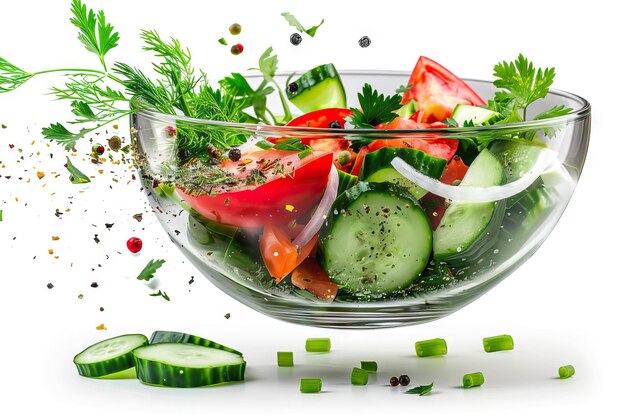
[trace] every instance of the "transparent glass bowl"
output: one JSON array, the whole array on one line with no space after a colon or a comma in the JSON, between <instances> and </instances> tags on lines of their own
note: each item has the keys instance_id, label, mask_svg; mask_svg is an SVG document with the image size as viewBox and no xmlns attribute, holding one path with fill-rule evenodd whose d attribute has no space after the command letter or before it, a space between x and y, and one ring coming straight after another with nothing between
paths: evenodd
<instances>
[{"instance_id":1,"label":"transparent glass bowl","mask_svg":"<svg viewBox=\"0 0 626 417\"><path fill-rule=\"evenodd\" d=\"M347 328L391 327L426 322L446 316L473 301L513 272L537 250L555 226L570 200L584 163L589 141L591 108L587 101L573 94L552 90L548 96L528 108L528 119L558 104L574 109L569 115L551 119L499 126L414 130L346 130L225 123L143 111L132 116L132 134L137 166L141 171L144 191L160 222L172 240L197 269L223 291L244 304L271 317L300 324L324 327ZM242 149L259 140L278 137L327 139L333 141L350 140L354 142L386 139L421 140L435 144L442 139L457 139L461 142L478 138L536 135L535 141L545 147L519 145L520 152L510 152L503 141L490 147L507 171L507 180L503 186L461 188L431 180L427 185L431 197L447 205L458 203L459 198L475 204L496 204L480 244L475 244L444 260L429 260L427 268L406 288L383 293L347 292L340 288L334 300L322 300L293 285L289 276L278 283L270 276L258 249L258 240L266 223L275 221L286 225L297 217L288 213L295 206L309 202L303 224L309 219L323 195L329 174L328 167L320 177L310 177L308 186L291 186L268 196L264 205L252 201L244 211L227 207L220 209L227 219L235 211L247 227L239 227L235 238L231 228L217 224L223 217L209 208L201 216L192 206L202 211L202 203L187 201L202 182L203 169L197 170L195 175L181 174L186 166L184 151L179 148L181 131L202 136L225 139L235 134L248 139ZM344 71L341 76L348 97L354 98L366 81L385 94L393 93L397 87L406 83L408 72ZM490 81L465 80L483 98L493 98L494 88ZM515 160L527 152L534 155L525 169L515 169ZM346 252L336 255L354 260L354 270L362 267L358 256L346 247ZM265 203L273 204L285 213L268 216ZM426 213L431 209L425 201L419 200ZM211 189L213 194L219 194L219 186ZM334 213L325 213L326 223ZM321 253L319 243L312 253ZM554 255L565 260L566 253ZM228 207L228 199L221 200Z\"/></svg>"}]
</instances>

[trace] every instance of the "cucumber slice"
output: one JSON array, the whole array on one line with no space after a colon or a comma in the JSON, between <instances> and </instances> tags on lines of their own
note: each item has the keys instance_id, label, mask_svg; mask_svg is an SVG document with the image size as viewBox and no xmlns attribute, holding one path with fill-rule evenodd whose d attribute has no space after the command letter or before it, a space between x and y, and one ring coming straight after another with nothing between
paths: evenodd
<instances>
[{"instance_id":1,"label":"cucumber slice","mask_svg":"<svg viewBox=\"0 0 626 417\"><path fill-rule=\"evenodd\" d=\"M137 377L144 383L151 385L186 388L212 385L244 380L245 369L246 363L241 355L219 349L185 343L160 343L138 348L134 351L137 373Z\"/></svg>"},{"instance_id":2,"label":"cucumber slice","mask_svg":"<svg viewBox=\"0 0 626 417\"><path fill-rule=\"evenodd\" d=\"M489 225L499 226L503 215L504 203L493 202L483 203L453 202L446 210L439 225L433 234L433 256L435 260L446 261L452 261L459 255L465 258L480 252L491 245L497 236L498 229L487 231ZM477 186L482 187L500 185L504 178L504 169L496 157L489 150L484 149L476 158L469 168L464 178L459 186ZM494 216L497 207L503 207L498 209L498 216ZM485 238L482 242L478 240Z\"/></svg>"},{"instance_id":3,"label":"cucumber slice","mask_svg":"<svg viewBox=\"0 0 626 417\"><path fill-rule=\"evenodd\" d=\"M412 195L404 188L392 184L360 182L338 197L331 208L329 218L320 231L321 264L330 277L342 290L358 297L380 296L395 293L404 289L417 279L429 260L432 247L432 232L428 218Z\"/></svg>"},{"instance_id":4,"label":"cucumber slice","mask_svg":"<svg viewBox=\"0 0 626 417\"><path fill-rule=\"evenodd\" d=\"M299 109L305 113L327 108L346 108L346 97L344 88L338 73L333 64L325 64L316 67L305 73L290 85L296 84L297 88L294 92L288 86L285 91L289 100Z\"/></svg>"},{"instance_id":5,"label":"cucumber slice","mask_svg":"<svg viewBox=\"0 0 626 417\"><path fill-rule=\"evenodd\" d=\"M149 344L170 343L186 343L218 349L238 354L244 356L241 352L213 341L197 336L180 332L166 331L156 331L151 334Z\"/></svg>"},{"instance_id":6,"label":"cucumber slice","mask_svg":"<svg viewBox=\"0 0 626 417\"><path fill-rule=\"evenodd\" d=\"M361 177L363 181L375 183L386 182L399 185L405 187L418 201L428 192L412 182L396 171L390 163L396 157L400 158L420 172L432 178L440 178L446 165L446 160L431 156L422 151L409 148L401 148L385 147L370 153L365 156L361 170Z\"/></svg>"},{"instance_id":7,"label":"cucumber slice","mask_svg":"<svg viewBox=\"0 0 626 417\"><path fill-rule=\"evenodd\" d=\"M406 119L407 119L411 116L416 112L418 111L417 102L414 100L412 100L405 104L399 109L396 112L397 115Z\"/></svg>"},{"instance_id":8,"label":"cucumber slice","mask_svg":"<svg viewBox=\"0 0 626 417\"><path fill-rule=\"evenodd\" d=\"M123 373L136 365L132 351L137 348L148 344L148 340L146 336L139 334L127 334L104 340L90 346L75 356L73 361L77 368L79 375L92 378L107 377L113 377L113 374L119 373L118 377L128 377L129 373Z\"/></svg>"},{"instance_id":9,"label":"cucumber slice","mask_svg":"<svg viewBox=\"0 0 626 417\"><path fill-rule=\"evenodd\" d=\"M463 127L466 123L470 123L476 126L487 125L492 124L504 117L500 113L480 107L462 104L457 104L452 113L451 117L457 122L460 127Z\"/></svg>"},{"instance_id":10,"label":"cucumber slice","mask_svg":"<svg viewBox=\"0 0 626 417\"><path fill-rule=\"evenodd\" d=\"M500 161L503 166L508 182L514 181L524 176L534 167L542 152L548 151L544 146L540 146L525 144L508 140L499 140L493 142L489 145L489 149Z\"/></svg>"}]
</instances>

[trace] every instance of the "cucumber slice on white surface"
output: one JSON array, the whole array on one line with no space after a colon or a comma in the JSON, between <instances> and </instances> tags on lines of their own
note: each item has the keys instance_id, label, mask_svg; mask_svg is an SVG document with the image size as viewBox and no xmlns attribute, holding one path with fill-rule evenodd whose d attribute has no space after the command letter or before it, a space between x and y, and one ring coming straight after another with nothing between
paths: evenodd
<instances>
[{"instance_id":1,"label":"cucumber slice on white surface","mask_svg":"<svg viewBox=\"0 0 626 417\"><path fill-rule=\"evenodd\" d=\"M123 372L135 367L133 350L137 348L148 344L148 340L146 336L139 334L127 334L104 340L90 346L75 356L73 360L81 376L96 378L101 377L111 377L117 373L119 378L127 377L133 373Z\"/></svg>"},{"instance_id":2,"label":"cucumber slice on white surface","mask_svg":"<svg viewBox=\"0 0 626 417\"><path fill-rule=\"evenodd\" d=\"M207 386L244 380L246 363L241 355L223 350L186 343L159 343L138 348L134 352L138 379L144 383L150 385L185 388Z\"/></svg>"}]
</instances>

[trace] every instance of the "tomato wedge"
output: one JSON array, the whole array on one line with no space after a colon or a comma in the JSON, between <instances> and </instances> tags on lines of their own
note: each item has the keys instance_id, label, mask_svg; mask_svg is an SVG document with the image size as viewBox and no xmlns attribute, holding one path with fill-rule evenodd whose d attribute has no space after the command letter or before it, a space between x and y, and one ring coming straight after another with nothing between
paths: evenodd
<instances>
[{"instance_id":1,"label":"tomato wedge","mask_svg":"<svg viewBox=\"0 0 626 417\"><path fill-rule=\"evenodd\" d=\"M301 263L305 260L314 248L317 243L318 236L314 236L311 240L299 250L292 242L288 234L284 229L286 226L267 224L264 229L259 239L260 250L264 264L270 274L278 283L290 273Z\"/></svg>"},{"instance_id":2,"label":"tomato wedge","mask_svg":"<svg viewBox=\"0 0 626 417\"><path fill-rule=\"evenodd\" d=\"M346 171L351 167L356 155L349 146L351 141L335 138L324 138L324 136L306 136L301 139L302 143L311 146L313 150L332 152L334 156L333 160L337 168ZM344 129L346 121L345 118L353 115L351 110L343 108L329 108L315 111L302 115L290 121L287 126L319 128L330 128L331 122L338 122L339 128ZM347 152L340 161L339 154L342 152ZM282 139L273 139L274 144Z\"/></svg>"},{"instance_id":3,"label":"tomato wedge","mask_svg":"<svg viewBox=\"0 0 626 417\"><path fill-rule=\"evenodd\" d=\"M325 272L319 265L316 259L310 258L300 264L293 272L291 279L292 284L297 287L308 291L319 299L327 300L334 299L338 291L338 286L334 283L333 283Z\"/></svg>"},{"instance_id":4,"label":"tomato wedge","mask_svg":"<svg viewBox=\"0 0 626 417\"><path fill-rule=\"evenodd\" d=\"M201 215L215 222L240 227L259 227L269 224L286 224L311 210L319 201L325 189L328 175L332 165L332 154L328 152L315 151L301 160L297 151L266 150L251 152L243 155L239 161L235 162L228 160L222 163L222 169L243 180L255 172L263 172L266 181L261 185L250 184L224 190L217 195L191 195L180 189L176 190L186 202Z\"/></svg>"},{"instance_id":5,"label":"tomato wedge","mask_svg":"<svg viewBox=\"0 0 626 417\"><path fill-rule=\"evenodd\" d=\"M458 139L438 138L434 136L430 138L383 139L376 140L367 145L370 152L375 151L383 147L411 148L421 150L430 155L444 159L448 161L453 157L457 150L458 146ZM419 123L413 120L398 117L386 125L382 124L375 127L378 129L409 130L446 127L443 123L436 122L434 123Z\"/></svg>"},{"instance_id":6,"label":"tomato wedge","mask_svg":"<svg viewBox=\"0 0 626 417\"><path fill-rule=\"evenodd\" d=\"M485 105L485 103L466 83L444 67L431 59L422 56L418 59L407 85L412 85L411 89L405 92L402 99L402 105L414 99L417 103L417 108L423 112L420 118L422 122L429 123L443 120L451 116L454 107L458 104L465 104L477 106Z\"/></svg>"}]
</instances>

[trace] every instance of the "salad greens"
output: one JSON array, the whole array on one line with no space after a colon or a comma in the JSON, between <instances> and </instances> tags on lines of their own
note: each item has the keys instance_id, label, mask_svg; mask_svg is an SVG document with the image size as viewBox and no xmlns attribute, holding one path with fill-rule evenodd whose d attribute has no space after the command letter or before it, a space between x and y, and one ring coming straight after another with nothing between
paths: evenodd
<instances>
[{"instance_id":1,"label":"salad greens","mask_svg":"<svg viewBox=\"0 0 626 417\"><path fill-rule=\"evenodd\" d=\"M144 268L137 277L138 280L142 280L149 281L153 278L155 273L166 261L162 259L157 260L153 259L148 262Z\"/></svg>"},{"instance_id":2,"label":"salad greens","mask_svg":"<svg viewBox=\"0 0 626 417\"><path fill-rule=\"evenodd\" d=\"M314 37L316 33L320 26L324 23L324 18L317 26L313 26L307 29L290 13L286 12L281 14L287 21L290 25L296 28L299 32L303 33L307 33L309 36Z\"/></svg>"}]
</instances>

